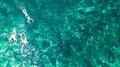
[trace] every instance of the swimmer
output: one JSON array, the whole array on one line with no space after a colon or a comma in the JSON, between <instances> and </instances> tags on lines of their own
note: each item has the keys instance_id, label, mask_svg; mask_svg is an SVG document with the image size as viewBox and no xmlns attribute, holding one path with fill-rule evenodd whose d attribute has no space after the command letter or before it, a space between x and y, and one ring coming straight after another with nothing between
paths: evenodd
<instances>
[{"instance_id":1,"label":"swimmer","mask_svg":"<svg viewBox=\"0 0 120 67\"><path fill-rule=\"evenodd\" d=\"M22 42L21 53L23 53L23 50L24 46L28 44L28 43L25 33L21 33L23 34L20 34L21 42Z\"/></svg>"},{"instance_id":2,"label":"swimmer","mask_svg":"<svg viewBox=\"0 0 120 67\"><path fill-rule=\"evenodd\" d=\"M20 8L27 19L28 24L29 23L32 23L33 21L33 20L28 14L26 10L27 9L20 7L22 8Z\"/></svg>"},{"instance_id":3,"label":"swimmer","mask_svg":"<svg viewBox=\"0 0 120 67\"><path fill-rule=\"evenodd\" d=\"M11 35L9 39L9 41L13 40L17 41L16 36L16 28L14 27L12 31Z\"/></svg>"}]
</instances>

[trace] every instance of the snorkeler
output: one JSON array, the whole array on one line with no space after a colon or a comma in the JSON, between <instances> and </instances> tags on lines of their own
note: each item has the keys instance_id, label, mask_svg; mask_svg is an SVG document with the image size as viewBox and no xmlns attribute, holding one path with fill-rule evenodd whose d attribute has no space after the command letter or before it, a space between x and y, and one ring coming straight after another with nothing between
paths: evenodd
<instances>
[{"instance_id":1,"label":"snorkeler","mask_svg":"<svg viewBox=\"0 0 120 67\"><path fill-rule=\"evenodd\" d=\"M25 33L21 33L23 34L20 34L21 42L22 42L21 53L23 53L23 50L24 46L28 44L28 43Z\"/></svg>"},{"instance_id":2,"label":"snorkeler","mask_svg":"<svg viewBox=\"0 0 120 67\"><path fill-rule=\"evenodd\" d=\"M28 14L25 8L20 7L20 8L27 19L28 24L29 23L32 23L33 21L33 20Z\"/></svg>"},{"instance_id":3,"label":"snorkeler","mask_svg":"<svg viewBox=\"0 0 120 67\"><path fill-rule=\"evenodd\" d=\"M9 41L14 40L17 42L16 35L16 28L14 27L12 31L11 35L9 39Z\"/></svg>"}]
</instances>

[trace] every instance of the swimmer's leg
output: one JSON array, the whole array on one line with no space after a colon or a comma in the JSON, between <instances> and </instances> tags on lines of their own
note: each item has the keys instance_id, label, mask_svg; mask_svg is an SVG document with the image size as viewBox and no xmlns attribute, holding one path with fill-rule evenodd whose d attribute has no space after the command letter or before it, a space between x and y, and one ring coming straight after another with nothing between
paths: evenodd
<instances>
[{"instance_id":1,"label":"swimmer's leg","mask_svg":"<svg viewBox=\"0 0 120 67\"><path fill-rule=\"evenodd\" d=\"M21 48L21 53L23 53L24 45L22 45Z\"/></svg>"}]
</instances>

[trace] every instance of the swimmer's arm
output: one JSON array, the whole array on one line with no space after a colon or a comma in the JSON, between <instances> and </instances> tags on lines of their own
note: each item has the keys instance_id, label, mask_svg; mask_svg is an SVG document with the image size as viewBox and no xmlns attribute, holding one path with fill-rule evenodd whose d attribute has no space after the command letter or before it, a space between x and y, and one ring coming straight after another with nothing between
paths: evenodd
<instances>
[{"instance_id":1,"label":"swimmer's arm","mask_svg":"<svg viewBox=\"0 0 120 67\"><path fill-rule=\"evenodd\" d=\"M16 29L15 26L12 32L12 35L16 35Z\"/></svg>"},{"instance_id":2,"label":"swimmer's arm","mask_svg":"<svg viewBox=\"0 0 120 67\"><path fill-rule=\"evenodd\" d=\"M23 38L21 33L20 35L20 38L23 43Z\"/></svg>"},{"instance_id":3,"label":"swimmer's arm","mask_svg":"<svg viewBox=\"0 0 120 67\"><path fill-rule=\"evenodd\" d=\"M24 37L24 40L27 40L25 33L23 33Z\"/></svg>"},{"instance_id":4,"label":"swimmer's arm","mask_svg":"<svg viewBox=\"0 0 120 67\"><path fill-rule=\"evenodd\" d=\"M23 33L24 39L25 43L26 41L25 45L28 44L26 35L24 34L26 33Z\"/></svg>"},{"instance_id":5,"label":"swimmer's arm","mask_svg":"<svg viewBox=\"0 0 120 67\"><path fill-rule=\"evenodd\" d=\"M23 8L22 11L23 13L26 17L29 16L25 8Z\"/></svg>"}]
</instances>

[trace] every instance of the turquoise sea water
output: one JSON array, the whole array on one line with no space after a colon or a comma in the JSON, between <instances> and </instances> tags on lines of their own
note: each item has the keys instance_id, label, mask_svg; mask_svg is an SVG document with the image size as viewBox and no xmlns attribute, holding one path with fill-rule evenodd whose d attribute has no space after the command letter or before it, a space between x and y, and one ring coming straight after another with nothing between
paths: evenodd
<instances>
[{"instance_id":1,"label":"turquoise sea water","mask_svg":"<svg viewBox=\"0 0 120 67\"><path fill-rule=\"evenodd\" d=\"M120 0L0 0L0 67L120 67ZM23 53L21 53L21 49L22 45L21 41L20 36L21 33L25 33L25 34L27 38L28 44L24 46L23 51ZM24 7L29 15L29 16L35 21L30 24L26 22L28 20L27 19L22 12L21 8L19 7ZM12 31L15 27L16 29L16 36L17 42L13 41L9 41Z\"/></svg>"}]
</instances>

